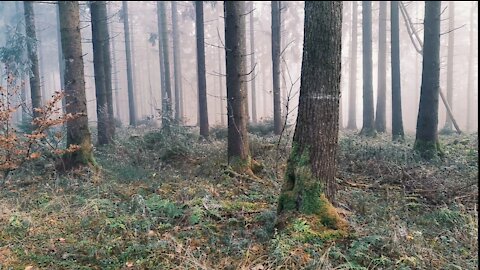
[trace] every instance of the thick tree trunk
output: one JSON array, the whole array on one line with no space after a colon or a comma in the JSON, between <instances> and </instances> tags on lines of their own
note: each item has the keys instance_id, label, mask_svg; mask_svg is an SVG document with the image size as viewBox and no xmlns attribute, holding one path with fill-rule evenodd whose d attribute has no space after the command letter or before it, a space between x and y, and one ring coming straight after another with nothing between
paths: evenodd
<instances>
[{"instance_id":1,"label":"thick tree trunk","mask_svg":"<svg viewBox=\"0 0 480 270\"><path fill-rule=\"evenodd\" d=\"M271 5L272 25L272 60L273 88L274 122L274 132L277 136L281 133L282 129L281 108L280 85L280 46L281 42L280 33L280 5L279 1L271 1Z\"/></svg>"},{"instance_id":2,"label":"thick tree trunk","mask_svg":"<svg viewBox=\"0 0 480 270\"><path fill-rule=\"evenodd\" d=\"M415 146L414 147L424 158L430 158L440 153L437 128L438 126L438 111L440 64L440 19L441 1L425 1L424 38L423 54L422 75L421 94L420 98L419 111L417 121Z\"/></svg>"},{"instance_id":3,"label":"thick tree trunk","mask_svg":"<svg viewBox=\"0 0 480 270\"><path fill-rule=\"evenodd\" d=\"M387 1L380 1L379 16L379 38L378 61L378 77L377 98L377 102L375 122L375 128L377 132L382 133L386 132L386 67L387 69L386 60L386 38L387 30L386 32L387 10Z\"/></svg>"},{"instance_id":4,"label":"thick tree trunk","mask_svg":"<svg viewBox=\"0 0 480 270\"><path fill-rule=\"evenodd\" d=\"M106 20L106 5L105 1L91 1L90 4L92 31L93 54L94 64L95 86L97 119L98 141L99 145L109 144L111 142L111 138L109 135L109 118L107 98L106 81L106 66L105 68L106 60L110 58L104 56L106 43L105 44ZM108 33L106 37L108 39Z\"/></svg>"},{"instance_id":5,"label":"thick tree trunk","mask_svg":"<svg viewBox=\"0 0 480 270\"><path fill-rule=\"evenodd\" d=\"M207 96L206 86L205 63L205 57L204 34L204 29L203 6L203 1L195 1L196 21L196 30L197 64L198 97L199 111L198 111L200 119L200 135L206 138L209 136L209 126L208 117Z\"/></svg>"},{"instance_id":6,"label":"thick tree trunk","mask_svg":"<svg viewBox=\"0 0 480 270\"><path fill-rule=\"evenodd\" d=\"M400 55L399 25L399 10L398 1L391 1L391 54L392 76L392 134L393 140L403 140L404 138L403 122L402 118L401 95L401 88Z\"/></svg>"},{"instance_id":7,"label":"thick tree trunk","mask_svg":"<svg viewBox=\"0 0 480 270\"><path fill-rule=\"evenodd\" d=\"M363 56L363 126L361 132L362 135L371 136L375 136L374 119L373 90L372 81L372 23L371 14L372 10L371 5L371 1L362 1L362 28Z\"/></svg>"},{"instance_id":8,"label":"thick tree trunk","mask_svg":"<svg viewBox=\"0 0 480 270\"><path fill-rule=\"evenodd\" d=\"M357 26L358 6L357 1L352 1L352 41L350 55L350 62L349 85L349 91L348 114L348 120L347 129L353 130L357 130L356 119L356 95L357 89L356 91L357 79L357 39L358 41L357 32L358 24Z\"/></svg>"},{"instance_id":9,"label":"thick tree trunk","mask_svg":"<svg viewBox=\"0 0 480 270\"><path fill-rule=\"evenodd\" d=\"M176 1L171 1L172 15L172 24L173 46L174 75L175 95L175 119L180 123L182 123L184 115L183 112L183 97L182 84L181 61L181 53L179 40L178 19L177 5Z\"/></svg>"},{"instance_id":10,"label":"thick tree trunk","mask_svg":"<svg viewBox=\"0 0 480 270\"><path fill-rule=\"evenodd\" d=\"M24 6L25 26L26 36L29 37L27 43L27 47L28 57L31 63L30 67L31 71L30 80L30 85L32 106L33 116L35 118L39 116L39 115L35 108L40 108L42 103L42 98L40 86L39 61L38 62L37 48L36 35L34 15L33 5L33 1L23 1Z\"/></svg>"},{"instance_id":11,"label":"thick tree trunk","mask_svg":"<svg viewBox=\"0 0 480 270\"><path fill-rule=\"evenodd\" d=\"M343 230L346 225L336 212L332 205L335 200L336 186L335 180L336 168L336 156L338 137L338 130L341 66L341 49L342 1L305 1L305 9L304 44L300 92L297 121L293 141L293 148L288 161L286 174L279 201L278 210L280 223L284 221L289 222L284 218L291 214L314 215L316 228L326 228Z\"/></svg>"},{"instance_id":12,"label":"thick tree trunk","mask_svg":"<svg viewBox=\"0 0 480 270\"><path fill-rule=\"evenodd\" d=\"M172 98L171 93L170 70L169 59L168 40L167 31L166 17L165 6L165 2L161 1L157 1L157 14L159 37L161 41L163 56L162 54L164 73L165 83L164 85L165 87L163 91L166 95L163 100L162 109L162 126L165 128L169 128L170 122L172 118L172 109L171 102Z\"/></svg>"},{"instance_id":13,"label":"thick tree trunk","mask_svg":"<svg viewBox=\"0 0 480 270\"><path fill-rule=\"evenodd\" d=\"M254 3L255 2L251 1L250 2L251 9L249 17L250 23L250 54L250 61L251 79L250 77L251 83L251 96L252 118L252 123L255 124L257 123L257 119L256 96L256 89L255 80L256 72L254 72L256 63L255 60L255 49L254 36L255 38L254 31Z\"/></svg>"},{"instance_id":14,"label":"thick tree trunk","mask_svg":"<svg viewBox=\"0 0 480 270\"><path fill-rule=\"evenodd\" d=\"M235 1L224 1L225 32L225 36L227 95L228 131L228 162L236 171L241 172L251 173L251 160L247 129L247 121L245 109L245 102L247 89L246 68L247 55L245 54L246 48L246 38L245 16L243 15L245 11L245 2Z\"/></svg>"},{"instance_id":15,"label":"thick tree trunk","mask_svg":"<svg viewBox=\"0 0 480 270\"><path fill-rule=\"evenodd\" d=\"M126 61L127 69L127 79L128 91L129 113L129 124L132 126L136 126L136 109L134 95L133 77L132 64L131 52L130 43L130 33L128 15L128 1L122 1L123 19L124 28L125 42Z\"/></svg>"},{"instance_id":16,"label":"thick tree trunk","mask_svg":"<svg viewBox=\"0 0 480 270\"><path fill-rule=\"evenodd\" d=\"M86 102L83 56L81 42L79 5L78 1L59 1L59 8L61 31L62 52L65 60L65 79L64 77L66 96L66 113L70 113L79 117L67 122L67 147L71 145L79 145L81 149L66 156L66 163L67 167L75 167L83 165L96 165L93 155L90 131L88 127L87 100Z\"/></svg>"},{"instance_id":17,"label":"thick tree trunk","mask_svg":"<svg viewBox=\"0 0 480 270\"><path fill-rule=\"evenodd\" d=\"M447 87L446 91L447 95L447 103L453 112L453 67L454 55L455 31L453 31L454 27L455 15L455 8L454 1L448 1L448 9L449 13L448 14L449 22L448 27L449 25L448 32L449 30L448 37L448 42L447 65ZM452 131L452 120L447 111L446 116L445 124L443 129L447 131Z\"/></svg>"}]
</instances>

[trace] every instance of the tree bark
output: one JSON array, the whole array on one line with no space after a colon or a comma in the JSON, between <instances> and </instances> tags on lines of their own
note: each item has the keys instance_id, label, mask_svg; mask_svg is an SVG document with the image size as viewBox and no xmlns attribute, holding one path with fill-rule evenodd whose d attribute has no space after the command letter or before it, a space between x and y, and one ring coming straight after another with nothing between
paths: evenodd
<instances>
[{"instance_id":1,"label":"tree bark","mask_svg":"<svg viewBox=\"0 0 480 270\"><path fill-rule=\"evenodd\" d=\"M103 42L104 71L105 75L105 86L107 102L108 114L108 135L110 143L113 142L113 138L115 137L115 125L113 108L112 77L111 51L110 48L110 36L108 24L107 1L100 1L102 6L100 11L101 11L103 19L99 21L101 24L101 30Z\"/></svg>"},{"instance_id":2,"label":"tree bark","mask_svg":"<svg viewBox=\"0 0 480 270\"><path fill-rule=\"evenodd\" d=\"M372 79L372 38L371 1L362 1L362 30L363 38L362 36L363 48L363 126L360 134L367 136L375 136L374 117L373 92Z\"/></svg>"},{"instance_id":3,"label":"tree bark","mask_svg":"<svg viewBox=\"0 0 480 270\"><path fill-rule=\"evenodd\" d=\"M250 25L249 23L250 29L250 55L251 85L251 91L252 123L254 124L258 123L257 122L256 94L255 75L256 75L254 71L255 69L256 62L255 61L255 42L254 37L255 39L254 30L254 2L250 1L251 10L249 15Z\"/></svg>"},{"instance_id":4,"label":"tree bark","mask_svg":"<svg viewBox=\"0 0 480 270\"><path fill-rule=\"evenodd\" d=\"M454 29L455 15L455 8L454 1L448 1L449 19L448 47L447 60L447 87L446 91L447 95L447 103L453 113L453 65L454 59L455 33ZM445 124L443 129L447 131L452 131L452 120L447 111L446 116Z\"/></svg>"},{"instance_id":5,"label":"tree bark","mask_svg":"<svg viewBox=\"0 0 480 270\"><path fill-rule=\"evenodd\" d=\"M350 55L349 91L348 114L348 120L347 129L353 130L357 130L356 119L356 95L357 89L356 91L357 79L357 39L358 41L357 32L358 24L357 26L358 8L357 1L352 1L352 41Z\"/></svg>"},{"instance_id":6,"label":"tree bark","mask_svg":"<svg viewBox=\"0 0 480 270\"><path fill-rule=\"evenodd\" d=\"M225 36L227 95L228 131L228 162L236 172L242 172L251 173L251 159L248 140L247 125L248 119L246 118L245 103L247 89L246 68L247 55L245 54L246 48L246 35L245 16L243 15L245 11L245 3L238 1L233 2L224 0Z\"/></svg>"},{"instance_id":7,"label":"tree bark","mask_svg":"<svg viewBox=\"0 0 480 270\"><path fill-rule=\"evenodd\" d=\"M466 130L467 132L471 130L472 115L471 111L473 110L471 108L474 88L473 87L473 64L475 56L474 49L475 47L474 42L479 39L475 39L473 28L474 26L474 13L476 8L474 6L471 8L470 19L470 28L469 35L470 41L469 48L470 46L469 52L468 69L467 100L466 105L467 115ZM475 3L473 1L473 6Z\"/></svg>"},{"instance_id":8,"label":"tree bark","mask_svg":"<svg viewBox=\"0 0 480 270\"><path fill-rule=\"evenodd\" d=\"M65 76L64 80L65 84L66 100L66 114L70 113L79 117L67 122L67 148L71 145L76 145L80 146L80 150L67 155L65 164L68 168L86 165L95 165L96 163L93 157L93 150L90 132L88 126L87 101L86 102L84 71L83 56L81 43L80 24L79 5L78 1L58 1L59 8L61 31L61 37L62 51L65 61Z\"/></svg>"},{"instance_id":9,"label":"tree bark","mask_svg":"<svg viewBox=\"0 0 480 270\"><path fill-rule=\"evenodd\" d=\"M341 49L342 1L305 1L305 10L304 43L300 92L297 121L293 141L293 148L288 161L285 179L279 200L278 210L280 222L287 219L289 214L313 215L319 218L316 227L342 230L346 224L340 218L332 204L335 200L336 186L335 182L336 166L336 157L339 125L338 121L339 117L340 84L341 70Z\"/></svg>"},{"instance_id":10,"label":"tree bark","mask_svg":"<svg viewBox=\"0 0 480 270\"><path fill-rule=\"evenodd\" d=\"M404 138L403 122L402 118L401 95L401 83L400 60L400 50L399 27L399 10L398 1L391 1L391 54L392 76L392 134L393 140L403 140Z\"/></svg>"},{"instance_id":11,"label":"tree bark","mask_svg":"<svg viewBox=\"0 0 480 270\"><path fill-rule=\"evenodd\" d=\"M102 145L111 143L111 139L109 129L109 124L110 126L107 98L106 66L106 60L110 58L104 55L106 51L105 46L107 46L104 38L108 38L108 33L105 37L107 27L106 20L107 19L106 12L106 1L91 1L90 4L93 51L95 83L96 102L97 120L98 140L98 144Z\"/></svg>"},{"instance_id":12,"label":"tree bark","mask_svg":"<svg viewBox=\"0 0 480 270\"><path fill-rule=\"evenodd\" d=\"M118 73L117 64L115 40L114 34L111 38L111 44L112 48L111 49L112 57L113 77L114 89L111 91L115 93L115 113L118 120L119 121L121 121L120 110L120 99L119 94L120 96L120 90L118 82ZM111 120L113 121L113 125L115 125L115 117ZM110 27L110 32L112 31ZM112 12L107 12L110 13Z\"/></svg>"},{"instance_id":13,"label":"tree bark","mask_svg":"<svg viewBox=\"0 0 480 270\"><path fill-rule=\"evenodd\" d=\"M63 92L64 88L64 78L65 68L64 59L62 51L61 38L60 27L60 20L59 9L58 4L56 8L57 22L57 46L59 66L60 84L60 88ZM65 98L62 98L62 109L64 113L65 111Z\"/></svg>"},{"instance_id":14,"label":"tree bark","mask_svg":"<svg viewBox=\"0 0 480 270\"><path fill-rule=\"evenodd\" d=\"M377 102L375 122L375 128L377 132L382 133L386 132L386 67L387 69L386 60L386 40L387 6L387 1L380 1L379 16L379 38L378 61L378 77L377 98Z\"/></svg>"},{"instance_id":15,"label":"tree bark","mask_svg":"<svg viewBox=\"0 0 480 270\"><path fill-rule=\"evenodd\" d=\"M183 120L183 100L181 68L181 53L179 39L178 22L177 1L171 1L172 15L172 24L173 46L174 75L175 95L175 119L181 124Z\"/></svg>"},{"instance_id":16,"label":"tree bark","mask_svg":"<svg viewBox=\"0 0 480 270\"><path fill-rule=\"evenodd\" d=\"M272 25L272 63L273 85L274 124L274 133L278 136L282 131L281 107L280 88L280 46L281 42L280 29L280 5L279 1L271 1L271 5Z\"/></svg>"},{"instance_id":17,"label":"tree bark","mask_svg":"<svg viewBox=\"0 0 480 270\"><path fill-rule=\"evenodd\" d=\"M36 35L34 14L33 5L33 1L23 1L24 6L25 26L26 36L28 37L27 42L27 50L29 59L31 63L30 68L31 69L30 82L31 97L32 103L33 117L35 118L39 116L39 113L35 109L41 107L42 102L42 98L40 85L39 62L37 52L37 44Z\"/></svg>"},{"instance_id":18,"label":"tree bark","mask_svg":"<svg viewBox=\"0 0 480 270\"><path fill-rule=\"evenodd\" d=\"M163 100L162 109L162 126L168 129L172 118L172 109L171 102L172 98L171 93L170 70L169 59L168 40L167 31L166 17L165 6L165 2L161 1L157 1L157 17L158 23L159 39L161 39L162 51L163 55L162 56L163 62L165 83L164 85L165 87L163 91L166 95Z\"/></svg>"},{"instance_id":19,"label":"tree bark","mask_svg":"<svg viewBox=\"0 0 480 270\"><path fill-rule=\"evenodd\" d=\"M129 124L132 126L136 126L136 108L134 96L133 76L132 65L131 53L130 42L130 34L128 14L128 1L122 1L123 19L124 28L125 42L126 61L127 69L127 79L128 91L129 113Z\"/></svg>"},{"instance_id":20,"label":"tree bark","mask_svg":"<svg viewBox=\"0 0 480 270\"><path fill-rule=\"evenodd\" d=\"M425 16L424 23L425 27L424 34L423 59L422 70L422 79L420 100L416 131L416 138L414 147L424 158L430 158L439 154L440 152L437 129L438 125L438 109L440 65L440 19L441 1L425 1Z\"/></svg>"},{"instance_id":21,"label":"tree bark","mask_svg":"<svg viewBox=\"0 0 480 270\"><path fill-rule=\"evenodd\" d=\"M200 135L204 137L204 138L208 138L209 134L208 110L207 103L206 79L205 70L205 56L204 33L204 26L203 5L203 1L195 1L196 21L196 30L197 64L197 70L198 92L198 97L200 124Z\"/></svg>"}]
</instances>

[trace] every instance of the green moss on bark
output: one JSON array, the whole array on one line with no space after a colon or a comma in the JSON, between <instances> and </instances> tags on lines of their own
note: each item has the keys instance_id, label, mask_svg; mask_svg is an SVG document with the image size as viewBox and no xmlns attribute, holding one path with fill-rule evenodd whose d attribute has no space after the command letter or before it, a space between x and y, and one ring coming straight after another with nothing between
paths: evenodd
<instances>
[{"instance_id":1,"label":"green moss on bark","mask_svg":"<svg viewBox=\"0 0 480 270\"><path fill-rule=\"evenodd\" d=\"M431 159L437 156L441 156L440 157L444 155L444 153L438 140L436 141L432 141L418 140L418 138L415 142L414 146L414 150L418 152L421 156L422 157L426 159Z\"/></svg>"}]
</instances>

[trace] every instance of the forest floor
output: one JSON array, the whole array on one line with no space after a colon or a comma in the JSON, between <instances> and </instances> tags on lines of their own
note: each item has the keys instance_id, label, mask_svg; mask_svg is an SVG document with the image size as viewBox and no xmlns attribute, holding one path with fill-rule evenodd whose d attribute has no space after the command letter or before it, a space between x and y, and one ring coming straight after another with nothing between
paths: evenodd
<instances>
[{"instance_id":1,"label":"forest floor","mask_svg":"<svg viewBox=\"0 0 480 270\"><path fill-rule=\"evenodd\" d=\"M226 129L212 129L212 138L208 142L200 140L194 131L176 126L171 135L156 131L119 130L119 138L114 146L95 148L96 160L102 168L97 172L86 169L59 176L50 166L35 166L15 173L0 189L0 269L250 269L254 270L271 269L478 269L478 183L478 134L440 136L445 155L442 159L424 161L412 151L413 136L407 137L405 143L392 143L388 135L379 135L373 139L362 138L352 133L340 133L338 169L338 208L353 229L348 237L338 240L314 237L308 225L301 219L296 220L291 232L278 232L275 228L276 208L289 146L283 143L277 144L278 139L259 126L250 137L253 157L265 166L257 179L230 173L226 163Z\"/></svg>"}]
</instances>

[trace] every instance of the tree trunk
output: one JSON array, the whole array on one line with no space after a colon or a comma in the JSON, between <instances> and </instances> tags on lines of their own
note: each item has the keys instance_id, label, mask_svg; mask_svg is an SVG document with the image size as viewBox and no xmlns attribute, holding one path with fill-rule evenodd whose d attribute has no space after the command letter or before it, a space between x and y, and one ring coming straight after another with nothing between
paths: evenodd
<instances>
[{"instance_id":1,"label":"tree trunk","mask_svg":"<svg viewBox=\"0 0 480 270\"><path fill-rule=\"evenodd\" d=\"M161 1L157 1L157 18L158 22L159 39L161 40L163 57L162 56L163 62L165 83L164 85L165 87L163 91L166 95L163 100L162 109L162 126L165 128L169 128L170 122L172 118L171 93L170 73L169 56L168 45L167 26L166 21L165 2Z\"/></svg>"},{"instance_id":2,"label":"tree trunk","mask_svg":"<svg viewBox=\"0 0 480 270\"><path fill-rule=\"evenodd\" d=\"M111 142L111 138L109 134L109 118L107 98L106 81L106 66L105 68L106 60L110 57L105 57L104 53L107 51L103 48L107 45L104 38L108 38L108 34L105 36L107 26L106 21L106 1L91 1L90 4L93 51L95 83L96 103L97 119L98 141L99 145L109 144Z\"/></svg>"},{"instance_id":3,"label":"tree trunk","mask_svg":"<svg viewBox=\"0 0 480 270\"><path fill-rule=\"evenodd\" d=\"M20 75L20 96L22 105L21 110L22 124L24 125L28 124L27 122L28 116L26 106L26 99L27 101L25 82L25 72L21 72ZM19 30L17 30L21 33L24 33L24 22L22 21L23 13L21 9L20 3L21 2L17 1L15 3L16 13L19 19ZM26 51L22 49L22 58L24 58L26 53Z\"/></svg>"},{"instance_id":4,"label":"tree trunk","mask_svg":"<svg viewBox=\"0 0 480 270\"><path fill-rule=\"evenodd\" d=\"M113 107L112 79L112 66L111 62L110 39L109 28L108 23L107 2L105 1L100 1L102 6L101 10L103 19L98 22L101 23L101 30L103 42L103 49L105 81L105 88L107 101L108 115L108 135L110 143L113 142L113 138L115 137L115 125Z\"/></svg>"},{"instance_id":5,"label":"tree trunk","mask_svg":"<svg viewBox=\"0 0 480 270\"><path fill-rule=\"evenodd\" d=\"M220 117L221 127L225 126L225 115L226 117L225 110L224 98L225 96L225 88L224 90L225 84L224 85L223 80L222 61L221 50L219 48L218 53L218 73L219 73L218 77L219 89L218 88L220 101L219 100L220 106L220 113L221 119ZM220 29L220 19L218 19L217 22L217 28ZM220 13L219 18L220 18L224 15Z\"/></svg>"},{"instance_id":6,"label":"tree trunk","mask_svg":"<svg viewBox=\"0 0 480 270\"><path fill-rule=\"evenodd\" d=\"M391 54L392 76L392 134L393 140L403 140L404 138L403 122L402 118L401 95L401 83L400 60L400 50L399 27L399 10L398 1L391 1Z\"/></svg>"},{"instance_id":7,"label":"tree trunk","mask_svg":"<svg viewBox=\"0 0 480 270\"><path fill-rule=\"evenodd\" d=\"M30 76L30 85L32 105L33 117L35 118L39 116L39 113L34 108L40 108L42 103L42 98L40 86L39 64L37 52L37 46L35 25L33 5L33 1L23 1L24 6L25 26L26 36L30 38L27 41L27 47L28 57L31 63L30 68L31 69Z\"/></svg>"},{"instance_id":8,"label":"tree trunk","mask_svg":"<svg viewBox=\"0 0 480 270\"><path fill-rule=\"evenodd\" d=\"M357 130L356 119L356 102L357 68L357 39L358 41L357 33L358 24L357 26L358 6L357 1L352 1L352 41L350 55L350 62L349 85L349 91L348 114L348 120L347 129L353 130Z\"/></svg>"},{"instance_id":9,"label":"tree trunk","mask_svg":"<svg viewBox=\"0 0 480 270\"><path fill-rule=\"evenodd\" d=\"M454 1L449 1L448 4L449 15L448 42L447 68L447 87L446 91L447 95L447 103L453 112L453 69L454 53L455 31L453 31L454 27L455 15L455 8ZM445 124L443 129L448 132L448 131L452 131L452 120L447 112L446 117Z\"/></svg>"},{"instance_id":10,"label":"tree trunk","mask_svg":"<svg viewBox=\"0 0 480 270\"><path fill-rule=\"evenodd\" d=\"M377 102L375 122L375 128L377 132L382 133L386 132L386 67L387 69L386 60L386 37L387 5L387 1L380 1L379 16L379 38L378 61L378 77L377 98Z\"/></svg>"},{"instance_id":11,"label":"tree trunk","mask_svg":"<svg viewBox=\"0 0 480 270\"><path fill-rule=\"evenodd\" d=\"M472 101L474 88L473 87L474 82L473 73L473 64L475 57L474 44L477 39L475 39L473 28L474 26L474 13L476 9L474 6L471 8L470 19L470 41L469 48L470 46L468 61L468 70L467 101L466 108L467 112L466 129L467 132L471 130L472 115L471 110ZM473 1L473 6L475 3Z\"/></svg>"},{"instance_id":12,"label":"tree trunk","mask_svg":"<svg viewBox=\"0 0 480 270\"><path fill-rule=\"evenodd\" d=\"M181 53L179 39L178 22L177 1L171 1L172 15L172 23L173 45L173 50L174 72L175 98L175 119L180 123L182 123L184 114L183 113L183 93L182 89L181 66Z\"/></svg>"},{"instance_id":13,"label":"tree trunk","mask_svg":"<svg viewBox=\"0 0 480 270\"><path fill-rule=\"evenodd\" d=\"M251 173L251 159L249 147L247 128L247 121L245 109L245 102L247 89L246 70L246 35L245 16L243 15L245 11L245 2L235 1L224 1L225 32L225 36L227 95L228 131L228 162L236 172L242 172Z\"/></svg>"},{"instance_id":14,"label":"tree trunk","mask_svg":"<svg viewBox=\"0 0 480 270\"><path fill-rule=\"evenodd\" d=\"M133 77L132 66L131 52L130 43L130 33L128 15L128 1L122 1L123 17L124 30L125 40L125 50L126 54L127 74L128 93L129 111L129 124L132 126L136 126L136 109L134 95Z\"/></svg>"},{"instance_id":15,"label":"tree trunk","mask_svg":"<svg viewBox=\"0 0 480 270\"><path fill-rule=\"evenodd\" d=\"M416 138L414 147L424 158L430 158L440 153L437 128L438 126L438 110L439 88L440 54L440 19L441 1L425 1L424 37L422 75L422 79L420 100L416 131Z\"/></svg>"},{"instance_id":16,"label":"tree trunk","mask_svg":"<svg viewBox=\"0 0 480 270\"><path fill-rule=\"evenodd\" d=\"M203 5L203 1L195 1L196 21L196 30L197 64L198 97L199 111L198 111L200 119L200 135L206 138L209 136L208 107L207 106L206 78L205 71L205 57L204 34L204 26Z\"/></svg>"},{"instance_id":17,"label":"tree trunk","mask_svg":"<svg viewBox=\"0 0 480 270\"><path fill-rule=\"evenodd\" d=\"M252 119L252 123L255 124L257 123L257 118L256 97L256 90L255 79L256 73L254 72L256 63L255 61L255 57L254 28L254 2L250 0L251 9L249 17L250 23L250 57L251 82L251 93Z\"/></svg>"},{"instance_id":18,"label":"tree trunk","mask_svg":"<svg viewBox=\"0 0 480 270\"><path fill-rule=\"evenodd\" d=\"M95 165L92 148L91 137L88 125L87 104L85 90L84 68L80 29L80 22L79 5L78 1L58 1L59 8L61 31L62 52L65 60L65 76L64 80L65 84L66 100L66 114L70 113L79 117L67 122L67 148L71 145L79 145L81 149L66 156L66 163L67 167L75 167L83 165Z\"/></svg>"},{"instance_id":19,"label":"tree trunk","mask_svg":"<svg viewBox=\"0 0 480 270\"><path fill-rule=\"evenodd\" d=\"M373 90L372 81L372 36L371 1L362 1L362 28L363 56L363 126L361 132L362 135L371 136L375 136L374 119Z\"/></svg>"},{"instance_id":20,"label":"tree trunk","mask_svg":"<svg viewBox=\"0 0 480 270\"><path fill-rule=\"evenodd\" d=\"M113 77L114 89L111 91L115 93L115 113L118 120L119 121L121 121L120 110L120 99L119 94L120 96L120 92L118 81L118 72L117 65L116 50L115 43L116 45L115 39L115 35L112 35L111 40L112 63L113 69ZM111 120L113 121L113 125L115 125L115 117ZM110 30L110 32L112 32L111 27L109 24ZM109 14L112 12L108 12Z\"/></svg>"},{"instance_id":21,"label":"tree trunk","mask_svg":"<svg viewBox=\"0 0 480 270\"><path fill-rule=\"evenodd\" d=\"M271 1L272 29L272 62L273 84L274 126L274 132L277 136L281 133L282 129L281 109L280 86L280 46L281 42L280 29L280 5L279 1Z\"/></svg>"},{"instance_id":22,"label":"tree trunk","mask_svg":"<svg viewBox=\"0 0 480 270\"><path fill-rule=\"evenodd\" d=\"M64 78L65 68L64 59L62 51L61 38L60 27L60 20L59 9L58 4L56 8L57 22L57 48L58 54L59 68L60 84L60 88L63 92L65 83L64 82ZM65 98L62 98L62 109L64 113L65 111Z\"/></svg>"},{"instance_id":23,"label":"tree trunk","mask_svg":"<svg viewBox=\"0 0 480 270\"><path fill-rule=\"evenodd\" d=\"M327 228L342 231L345 227L345 222L340 218L332 204L335 200L336 186L335 182L336 166L336 158L339 124L338 126L340 90L341 64L341 46L342 2L338 1L305 1L305 10L304 43L300 92L297 121L293 141L293 148L288 161L285 179L279 200L278 211L280 223L288 221L288 214L316 216L313 229Z\"/></svg>"}]
</instances>

